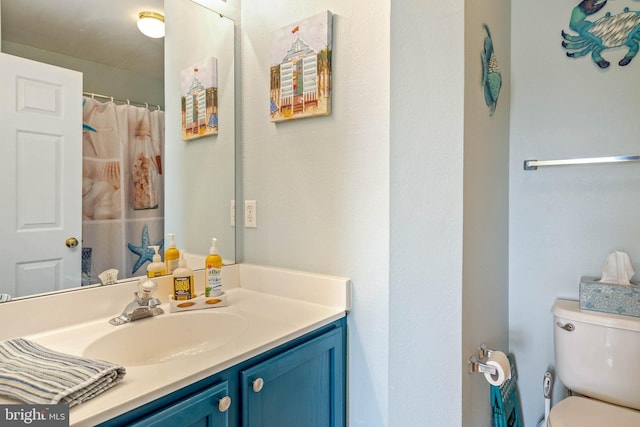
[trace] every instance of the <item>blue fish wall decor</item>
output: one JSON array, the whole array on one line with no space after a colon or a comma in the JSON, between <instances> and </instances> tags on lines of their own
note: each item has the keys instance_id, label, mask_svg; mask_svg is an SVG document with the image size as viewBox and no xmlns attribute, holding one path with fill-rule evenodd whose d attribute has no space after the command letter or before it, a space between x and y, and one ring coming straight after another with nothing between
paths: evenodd
<instances>
[{"instance_id":1,"label":"blue fish wall decor","mask_svg":"<svg viewBox=\"0 0 640 427\"><path fill-rule=\"evenodd\" d=\"M487 34L484 43L484 50L481 56L483 67L482 84L484 88L484 96L486 104L490 109L490 116L494 114L497 104L501 87L502 81L501 73L497 61L494 51L490 30L487 24L482 24Z\"/></svg>"}]
</instances>

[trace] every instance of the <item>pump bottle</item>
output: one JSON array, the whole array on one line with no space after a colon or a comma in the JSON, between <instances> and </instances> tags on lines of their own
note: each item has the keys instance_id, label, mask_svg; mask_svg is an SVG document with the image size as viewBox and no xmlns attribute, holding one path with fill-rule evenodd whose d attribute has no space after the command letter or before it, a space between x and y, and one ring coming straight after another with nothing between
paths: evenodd
<instances>
[{"instance_id":1,"label":"pump bottle","mask_svg":"<svg viewBox=\"0 0 640 427\"><path fill-rule=\"evenodd\" d=\"M176 246L174 239L175 235L176 234L170 233L167 235L170 236L170 242L165 252L165 256L166 272L168 274L172 274L175 269L178 268L179 264L180 253Z\"/></svg>"},{"instance_id":2,"label":"pump bottle","mask_svg":"<svg viewBox=\"0 0 640 427\"><path fill-rule=\"evenodd\" d=\"M205 296L207 297L220 295L222 292L222 279L221 275L222 267L222 259L218 252L216 244L217 239L212 237L212 244L210 248L209 254L206 258L205 263Z\"/></svg>"},{"instance_id":3,"label":"pump bottle","mask_svg":"<svg viewBox=\"0 0 640 427\"><path fill-rule=\"evenodd\" d=\"M186 260L184 258L184 249L180 253L179 266L173 272L174 294L174 300L187 300L195 297L195 287L193 270L187 266Z\"/></svg>"},{"instance_id":4,"label":"pump bottle","mask_svg":"<svg viewBox=\"0 0 640 427\"><path fill-rule=\"evenodd\" d=\"M147 277L152 278L166 275L166 266L164 262L163 263L159 251L159 246L148 246L155 251L155 253L152 259L152 263L147 266Z\"/></svg>"}]
</instances>

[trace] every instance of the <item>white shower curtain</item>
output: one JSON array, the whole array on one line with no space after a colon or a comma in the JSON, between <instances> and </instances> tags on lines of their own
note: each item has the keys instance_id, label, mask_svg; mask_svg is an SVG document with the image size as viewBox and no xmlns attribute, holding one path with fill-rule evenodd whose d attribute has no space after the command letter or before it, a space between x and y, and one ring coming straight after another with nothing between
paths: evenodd
<instances>
[{"instance_id":1,"label":"white shower curtain","mask_svg":"<svg viewBox=\"0 0 640 427\"><path fill-rule=\"evenodd\" d=\"M85 96L83 103L83 284L99 283L98 274L112 268L119 270L119 278L145 274L147 264L154 252L147 246L158 245L162 254L164 230L164 176L162 172L164 145L164 112L154 108L152 112L148 108L129 105L117 105L113 102L101 102Z\"/></svg>"}]
</instances>

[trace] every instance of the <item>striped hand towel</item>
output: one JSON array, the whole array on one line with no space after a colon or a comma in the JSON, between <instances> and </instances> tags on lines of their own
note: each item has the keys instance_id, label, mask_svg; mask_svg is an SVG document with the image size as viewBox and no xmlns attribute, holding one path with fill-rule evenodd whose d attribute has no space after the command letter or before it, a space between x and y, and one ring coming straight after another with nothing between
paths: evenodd
<instances>
[{"instance_id":1,"label":"striped hand towel","mask_svg":"<svg viewBox=\"0 0 640 427\"><path fill-rule=\"evenodd\" d=\"M33 404L67 404L71 407L92 398L117 384L122 379L126 372L124 367L103 361L84 358L53 351L27 339L18 338L0 342L0 394L25 402Z\"/></svg>"}]
</instances>

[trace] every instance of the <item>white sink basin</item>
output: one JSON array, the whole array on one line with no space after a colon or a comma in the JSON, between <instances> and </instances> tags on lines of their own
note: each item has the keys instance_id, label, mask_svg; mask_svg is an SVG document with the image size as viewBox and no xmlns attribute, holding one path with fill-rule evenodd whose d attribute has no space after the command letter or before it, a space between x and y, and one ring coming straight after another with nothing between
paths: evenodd
<instances>
[{"instance_id":1,"label":"white sink basin","mask_svg":"<svg viewBox=\"0 0 640 427\"><path fill-rule=\"evenodd\" d=\"M157 316L139 320L123 325L114 327L113 331L93 341L84 352L85 357L99 359L127 366L150 365L188 357L206 352L221 346L235 338L247 328L247 320L234 314L209 311L192 311L190 312L167 313Z\"/></svg>"}]
</instances>

